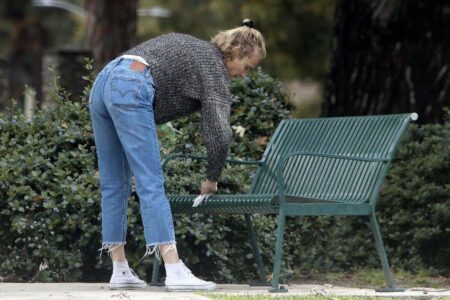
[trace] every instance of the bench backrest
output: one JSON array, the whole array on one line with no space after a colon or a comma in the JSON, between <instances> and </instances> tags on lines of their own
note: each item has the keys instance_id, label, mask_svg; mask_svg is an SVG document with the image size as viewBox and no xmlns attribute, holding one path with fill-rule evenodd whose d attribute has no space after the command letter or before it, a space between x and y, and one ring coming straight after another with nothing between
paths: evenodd
<instances>
[{"instance_id":1,"label":"bench backrest","mask_svg":"<svg viewBox=\"0 0 450 300\"><path fill-rule=\"evenodd\" d=\"M290 153L300 152L305 154L290 157L286 162L283 174L285 178L285 194L289 196L300 197L350 203L375 202L390 161L399 142L411 119L416 114L329 118L294 120L282 120L273 136L263 156L264 167L259 168L252 184L250 192L254 194L277 194L276 169L279 162Z\"/></svg>"}]
</instances>

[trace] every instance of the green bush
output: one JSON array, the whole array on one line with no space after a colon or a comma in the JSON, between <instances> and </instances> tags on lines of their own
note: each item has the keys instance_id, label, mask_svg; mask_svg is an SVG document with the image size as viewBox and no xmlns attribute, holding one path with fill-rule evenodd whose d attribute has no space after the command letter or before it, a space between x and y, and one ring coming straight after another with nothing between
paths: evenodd
<instances>
[{"instance_id":1,"label":"green bush","mask_svg":"<svg viewBox=\"0 0 450 300\"><path fill-rule=\"evenodd\" d=\"M100 259L98 249L101 245L100 206L95 150L87 105L88 84L83 99L75 99L56 86L53 99L60 104L54 109L38 111L31 121L16 111L0 115L0 237L0 247L0 280L13 281L108 281L112 264L106 254ZM449 204L449 124L412 127L401 148L388 176L377 210L390 259L395 268L415 269L424 268L443 274L448 274ZM367 221L361 218L288 218L284 248L283 273L284 280L294 272L302 273L341 270L367 265L379 267L379 262ZM221 282L246 282L257 278L243 216L174 215L179 253L196 274ZM289 106L279 82L258 70L249 77L233 81L232 91L235 96L231 120L235 133L230 149L230 156L235 158L259 159L280 120L289 116ZM205 153L199 132L199 114L160 126L159 132L162 155L174 152ZM138 202L132 196L129 203L129 234L127 240L127 255L132 267L143 277L150 279L152 258L141 260L145 247ZM205 173L205 164L187 160L170 163L165 187L168 193L197 193ZM254 167L226 167L218 187L222 193L245 192L255 171ZM276 220L273 216L258 216L253 217L264 259L270 268L273 262Z\"/></svg>"},{"instance_id":2,"label":"green bush","mask_svg":"<svg viewBox=\"0 0 450 300\"><path fill-rule=\"evenodd\" d=\"M53 96L60 104L56 109L37 111L32 120L27 120L24 115L16 112L1 116L0 138L0 239L3 241L0 246L0 275L7 280L22 281L44 281L48 280L67 281L78 280L86 269L84 252L91 251L95 253L100 233L98 211L98 176L95 167L94 147L88 112L85 107L86 101L74 102L70 100L70 95L58 88Z\"/></svg>"},{"instance_id":3,"label":"green bush","mask_svg":"<svg viewBox=\"0 0 450 300\"><path fill-rule=\"evenodd\" d=\"M391 253L395 253L392 260L394 265L408 265L409 269L416 270L420 266L427 266L442 274L450 275L450 179L450 117L447 112L447 122L441 125L437 124L430 124L419 127L415 126L410 131L406 141L398 153L398 157L387 179L387 183L382 195L379 208L383 211L382 225L385 229L387 242Z\"/></svg>"},{"instance_id":4,"label":"green bush","mask_svg":"<svg viewBox=\"0 0 450 300\"><path fill-rule=\"evenodd\" d=\"M101 246L100 207L97 165L87 102L90 85L86 88L83 99L74 99L57 85L52 98L59 104L55 109L38 110L31 121L17 111L1 115L0 130L0 239L5 242L0 245L0 253L4 259L0 264L0 276L6 281L104 281L108 279L111 266L108 258L101 259L97 250ZM247 127L244 137L236 136L232 147L242 152L241 157L259 157L263 151L268 138L273 132L278 122L289 114L279 82L259 71L251 78L236 80L233 85L234 92L241 95L235 101L233 109L238 111L232 125ZM244 230L235 227L231 228L229 219L197 215L193 216L177 216L176 224L179 247L187 262L195 269L210 264L212 269L222 270L214 275L215 279L232 280L240 277L233 276L228 261L232 259L235 248L240 250L245 238ZM205 153L198 134L199 114L181 119L173 124L182 133L177 133L170 125L161 126L160 134L163 156L169 152L184 150ZM140 262L145 249L138 202L130 197L129 214L129 231L127 250L129 260L134 268L142 275L149 276L151 258ZM176 172L175 176L183 175L177 183L176 177L167 181L167 192L196 192L205 174L200 172L202 164L191 164L192 171L197 173L190 177L184 172ZM249 183L247 176L241 175L242 181L233 174L233 169L226 169L220 190L233 192ZM212 259L197 264L204 255ZM250 109L253 118L247 118L245 109ZM232 230L238 229L242 234L235 235ZM92 77L86 77L88 81L92 82ZM255 118L259 123L255 128ZM232 245L235 240L240 243ZM199 273L206 272L203 268Z\"/></svg>"}]
</instances>

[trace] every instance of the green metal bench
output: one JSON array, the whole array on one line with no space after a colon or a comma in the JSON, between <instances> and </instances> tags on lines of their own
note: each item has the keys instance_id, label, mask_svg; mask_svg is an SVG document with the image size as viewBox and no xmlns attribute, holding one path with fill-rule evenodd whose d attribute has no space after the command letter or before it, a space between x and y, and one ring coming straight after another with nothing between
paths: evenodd
<instances>
[{"instance_id":1,"label":"green metal bench","mask_svg":"<svg viewBox=\"0 0 450 300\"><path fill-rule=\"evenodd\" d=\"M260 161L242 161L228 160L232 164L258 165L258 169L248 194L242 195L212 195L206 203L196 207L191 207L197 195L168 195L173 213L236 214L244 214L261 281L266 282L266 273L257 244L250 214L278 214L278 222L271 292L283 292L287 290L279 284L284 228L286 216L352 216L368 216L383 269L387 287L381 291L402 291L394 286L393 278L388 262L375 213L376 204L381 187L396 148L410 121L417 119L417 113L393 115L312 119L298 120L285 120L280 123ZM177 154L167 157L163 163L163 169L169 160L182 158L205 159L207 157ZM155 262L153 270L152 285L157 283L159 265Z\"/></svg>"}]
</instances>

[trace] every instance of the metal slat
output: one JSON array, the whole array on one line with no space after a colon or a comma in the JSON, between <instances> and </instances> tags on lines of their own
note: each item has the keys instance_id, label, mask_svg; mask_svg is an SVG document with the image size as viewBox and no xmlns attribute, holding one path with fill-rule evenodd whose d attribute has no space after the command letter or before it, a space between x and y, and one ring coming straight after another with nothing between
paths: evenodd
<instances>
[{"instance_id":1,"label":"metal slat","mask_svg":"<svg viewBox=\"0 0 450 300\"><path fill-rule=\"evenodd\" d=\"M351 167L349 171L348 170L347 178L348 182L346 188L345 187L346 196L345 198L340 201L347 202L352 202L352 198L357 197L358 178L359 179L358 175L361 167L364 163L365 162L354 161L350 161L352 162L348 162L348 163Z\"/></svg>"},{"instance_id":2,"label":"metal slat","mask_svg":"<svg viewBox=\"0 0 450 300\"><path fill-rule=\"evenodd\" d=\"M347 146L346 152L352 153L356 157L364 157L366 153L360 149L364 147L364 143L366 139L363 137L367 136L367 130L368 122L361 119L355 119L354 121L353 119L352 132L354 132L350 136L351 141L348 141Z\"/></svg>"},{"instance_id":3,"label":"metal slat","mask_svg":"<svg viewBox=\"0 0 450 300\"><path fill-rule=\"evenodd\" d=\"M342 200L343 195L346 195L346 191L348 191L348 187L351 182L351 178L349 178L349 172L351 168L354 164L355 163L354 161L342 160L343 167L342 168L340 179L340 183L338 186L336 194L337 194L337 200L341 202Z\"/></svg>"},{"instance_id":4,"label":"metal slat","mask_svg":"<svg viewBox=\"0 0 450 300\"><path fill-rule=\"evenodd\" d=\"M310 165L308 169L308 173L304 174L307 178L307 180L304 185L304 188L300 194L301 195L315 195L314 186L316 179L317 178L311 175L314 175L310 173L312 173L318 169L321 169L321 159L323 158L317 157L310 157Z\"/></svg>"},{"instance_id":5,"label":"metal slat","mask_svg":"<svg viewBox=\"0 0 450 300\"><path fill-rule=\"evenodd\" d=\"M362 162L355 166L355 172L354 170L355 175L355 179L351 188L352 191L355 196L354 198L349 197L348 201L344 201L346 202L351 203L359 202L358 200L362 198L364 199L366 197L361 197L361 191L360 191L362 186L361 183L366 170L367 163L363 162Z\"/></svg>"},{"instance_id":6,"label":"metal slat","mask_svg":"<svg viewBox=\"0 0 450 300\"><path fill-rule=\"evenodd\" d=\"M396 134L401 128L401 127L397 119L391 118L387 124L389 129L390 129L388 133L384 134L388 137L383 141L385 142L381 143L380 147L382 147L382 155L387 158L389 157L389 151L390 145L395 142L395 137L398 135Z\"/></svg>"},{"instance_id":7,"label":"metal slat","mask_svg":"<svg viewBox=\"0 0 450 300\"><path fill-rule=\"evenodd\" d=\"M278 127L269 143L267 148L263 155L262 160L268 163L270 159L276 152L274 148L276 148L277 142L280 138L284 136L284 131L286 127L290 120L283 120ZM267 176L267 172L265 168L258 168L254 181L250 189L250 193L254 194L255 193L260 193L261 188Z\"/></svg>"},{"instance_id":8,"label":"metal slat","mask_svg":"<svg viewBox=\"0 0 450 300\"><path fill-rule=\"evenodd\" d=\"M392 146L397 144L397 139L399 139L399 133L402 132L402 123L404 123L399 121L401 120L395 120L395 118L392 122L396 125L393 129L391 133L388 137L386 141L385 150L385 154L384 152L385 157L390 158L392 155Z\"/></svg>"},{"instance_id":9,"label":"metal slat","mask_svg":"<svg viewBox=\"0 0 450 300\"><path fill-rule=\"evenodd\" d=\"M329 176L329 183L327 188L325 192L328 194L333 191L336 190L337 185L339 184L338 181L335 180L335 176L336 172L340 169L340 160L338 159L333 159L328 163L331 165L330 174L333 174L333 176ZM329 198L324 195L323 198Z\"/></svg>"},{"instance_id":10,"label":"metal slat","mask_svg":"<svg viewBox=\"0 0 450 300\"><path fill-rule=\"evenodd\" d=\"M288 133L288 134L284 139L279 142L283 146L280 150L280 157L283 157L292 152L294 151L289 147L295 148L296 144L297 146L297 141L299 141L299 136L301 132L298 127L302 125L302 123L299 123L295 124L295 123L291 125L291 129ZM292 161L288 161L285 167L287 171L285 172L288 172L290 168ZM292 139L291 135L293 134L295 135ZM273 185L276 186L276 182L274 182ZM291 140L292 142L290 143L287 141ZM276 168L276 163L274 167ZM275 188L276 192L277 188Z\"/></svg>"},{"instance_id":11,"label":"metal slat","mask_svg":"<svg viewBox=\"0 0 450 300\"><path fill-rule=\"evenodd\" d=\"M295 191L298 187L300 179L301 181L302 173L299 171L301 168L302 157L295 157L293 158L292 167L291 165L292 172L290 173L289 180L285 180L290 182L290 183L286 188L286 193L291 193L295 194Z\"/></svg>"},{"instance_id":12,"label":"metal slat","mask_svg":"<svg viewBox=\"0 0 450 300\"><path fill-rule=\"evenodd\" d=\"M330 140L325 141L323 141L327 143L329 148L323 149L327 151L322 152L324 153L338 153L337 148L336 150L337 144L337 140L338 142L341 138L340 132L343 131L341 127L345 127L345 121L340 122L336 124L335 120L330 120L329 122L335 126L327 130L331 133Z\"/></svg>"},{"instance_id":13,"label":"metal slat","mask_svg":"<svg viewBox=\"0 0 450 300\"><path fill-rule=\"evenodd\" d=\"M343 176L338 176L337 179L334 180L334 183L332 191L336 191L333 193L337 194L336 193L338 194L340 190L340 187L342 187L342 181L344 180ZM337 166L339 170L342 170L342 168L345 164L345 160L341 159L338 159L337 162ZM329 197L328 199L330 199Z\"/></svg>"},{"instance_id":14,"label":"metal slat","mask_svg":"<svg viewBox=\"0 0 450 300\"><path fill-rule=\"evenodd\" d=\"M296 174L298 175L298 172L294 172L298 170L295 169L295 162L297 158L298 157L292 157L285 165L284 175L287 180L285 180L285 189L287 193L290 189L290 187L293 183L294 180L295 182ZM288 174L288 176L285 175Z\"/></svg>"},{"instance_id":15,"label":"metal slat","mask_svg":"<svg viewBox=\"0 0 450 300\"><path fill-rule=\"evenodd\" d=\"M325 195L329 193L329 186L328 184L329 182L333 177L331 173L331 177L329 172L330 166L330 161L332 160L325 158L320 158L318 159L322 161L320 167L318 167L319 172L316 173L317 183L316 187L313 194L316 195L320 199L322 199Z\"/></svg>"},{"instance_id":16,"label":"metal slat","mask_svg":"<svg viewBox=\"0 0 450 300\"><path fill-rule=\"evenodd\" d=\"M370 122L360 122L362 123L358 128L358 141L359 141L356 147L355 148L356 156L361 157L368 158L372 157L369 154L370 149L367 149L367 139L361 138L364 136L369 134L370 132Z\"/></svg>"},{"instance_id":17,"label":"metal slat","mask_svg":"<svg viewBox=\"0 0 450 300\"><path fill-rule=\"evenodd\" d=\"M336 145L335 153L340 154L348 154L345 150L345 146L348 142L350 135L351 137L352 131L352 124L351 119L348 119L343 122L343 127L339 133L339 137L337 134L337 138L340 139L335 143Z\"/></svg>"},{"instance_id":18,"label":"metal slat","mask_svg":"<svg viewBox=\"0 0 450 300\"><path fill-rule=\"evenodd\" d=\"M337 191L341 183L340 180L342 180L342 176L339 176L337 180L334 177L331 184L330 185L329 190L332 191ZM341 168L343 161L344 160L339 159L335 159L334 162L333 170L335 170L333 174L334 174L338 173Z\"/></svg>"},{"instance_id":19,"label":"metal slat","mask_svg":"<svg viewBox=\"0 0 450 300\"><path fill-rule=\"evenodd\" d=\"M306 195L304 192L302 193L311 177L307 175L310 173L311 167L313 167L313 157L309 156L304 156L299 158L302 163L302 168L298 170L299 172L299 180L297 188L293 191L294 196L295 195Z\"/></svg>"},{"instance_id":20,"label":"metal slat","mask_svg":"<svg viewBox=\"0 0 450 300\"><path fill-rule=\"evenodd\" d=\"M326 149L323 148L328 144L327 141L329 139L330 135L332 132L332 130L325 130L325 128L331 129L326 125L330 122L323 121L325 122L320 123L316 123L314 126L315 130L313 134L316 143L315 146L317 147L312 147L307 151L316 152L326 152ZM319 133L323 133L323 136L320 134Z\"/></svg>"},{"instance_id":21,"label":"metal slat","mask_svg":"<svg viewBox=\"0 0 450 300\"><path fill-rule=\"evenodd\" d=\"M374 122L372 130L373 131L371 135L373 138L369 140L369 144L372 149L376 149L375 153L371 157L383 158L385 157L384 152L384 140L380 138L385 134L385 130L386 130L384 127L385 125L379 123L382 123L381 120L377 120L377 122Z\"/></svg>"},{"instance_id":22,"label":"metal slat","mask_svg":"<svg viewBox=\"0 0 450 300\"><path fill-rule=\"evenodd\" d=\"M377 169L377 165L383 164L379 162L371 162L366 164L366 167L363 174L361 174L360 187L360 191L364 198L357 202L368 202L370 198L370 194L369 192L372 188L369 187L374 183L373 178L377 177L375 176L376 172L373 171Z\"/></svg>"},{"instance_id":23,"label":"metal slat","mask_svg":"<svg viewBox=\"0 0 450 300\"><path fill-rule=\"evenodd\" d=\"M381 171L382 165L384 163L377 163L373 162L371 163L370 164L372 170L373 168L372 174L371 176L367 176L365 181L364 181L362 185L365 196L366 194L369 199L371 195L371 191L373 190L376 180L377 177L378 179L379 174L380 169Z\"/></svg>"},{"instance_id":24,"label":"metal slat","mask_svg":"<svg viewBox=\"0 0 450 300\"><path fill-rule=\"evenodd\" d=\"M300 191L304 190L308 183L311 177L307 175L311 173L311 169L314 165L313 164L314 158L310 157L306 157L302 159L305 161L305 165L303 169L298 170L300 174L298 176L304 180L301 180L295 193L293 194L301 195L301 194L305 195L307 193ZM308 132L308 139L301 141L301 147L297 147L296 151L307 149L305 150L314 150L313 147L314 143L317 143L316 132L317 129L314 127L318 126L313 123L315 122L309 121L305 123L304 130Z\"/></svg>"}]
</instances>

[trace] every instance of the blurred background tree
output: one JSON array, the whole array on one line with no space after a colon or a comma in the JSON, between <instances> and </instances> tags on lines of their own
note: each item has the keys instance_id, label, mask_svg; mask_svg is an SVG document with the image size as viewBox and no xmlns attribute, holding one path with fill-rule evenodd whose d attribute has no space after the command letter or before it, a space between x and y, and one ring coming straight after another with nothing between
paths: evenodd
<instances>
[{"instance_id":1,"label":"blurred background tree","mask_svg":"<svg viewBox=\"0 0 450 300\"><path fill-rule=\"evenodd\" d=\"M82 92L79 70L85 56L93 56L97 70L111 59L134 45L161 34L175 31L190 34L208 41L217 31L238 26L243 18L252 18L266 38L268 55L262 64L264 71L282 80L297 108L293 113L293 117L381 114L411 111L419 112L421 122L442 121L443 107L450 105L449 88L450 40L447 36L450 31L450 2L442 0L431 1L369 0L153 0L114 1L98 0L69 0L61 1L25 0L21 1L7 0L0 3L0 43L0 110L4 109L13 97L22 101L24 85L29 85L35 90L38 105L45 103L47 68L54 63L58 64L63 86L76 95ZM58 59L45 60L49 53L54 53ZM60 7L49 7L42 4L59 3ZM72 62L78 67L73 70L70 66Z\"/></svg>"},{"instance_id":2,"label":"blurred background tree","mask_svg":"<svg viewBox=\"0 0 450 300\"><path fill-rule=\"evenodd\" d=\"M94 69L99 70L108 62L116 57L122 52L130 48L135 45L136 35L137 5L137 0L129 0L125 1L117 0L87 0L88 11L87 24L87 46L92 52L92 56L94 60Z\"/></svg>"},{"instance_id":3,"label":"blurred background tree","mask_svg":"<svg viewBox=\"0 0 450 300\"><path fill-rule=\"evenodd\" d=\"M158 6L166 8L172 13L169 18L140 18L138 22L138 36L144 40L157 35L173 31L192 34L201 38L208 40L218 31L239 26L243 18L249 18L255 21L255 26L262 32L266 39L268 56L262 63L264 71L283 81L297 108L292 114L296 117L312 117L321 115L322 85L327 75L331 52L331 43L335 0L236 0L212 0L208 1L188 0L141 0L140 4L145 7Z\"/></svg>"},{"instance_id":4,"label":"blurred background tree","mask_svg":"<svg viewBox=\"0 0 450 300\"><path fill-rule=\"evenodd\" d=\"M171 1L157 0L140 0L141 6L159 6L167 8L171 13L170 17L162 19L143 18L139 19L139 37L144 40L160 34L174 31L192 34L201 38L208 40L220 30L228 29L239 25L244 18L249 18L255 21L256 28L260 30L266 38L267 48L269 54L263 64L265 71L284 80L289 80L297 78L320 80L326 76L328 68L328 59L330 53L334 6L334 0L250 0L246 1L238 0L213 0L209 1L187 0L175 0Z\"/></svg>"},{"instance_id":5,"label":"blurred background tree","mask_svg":"<svg viewBox=\"0 0 450 300\"><path fill-rule=\"evenodd\" d=\"M412 1L390 0L364 0L354 1L342 0L337 3L332 65L327 87L326 106L326 114L331 116L383 114L415 111L419 113L419 122L442 122L445 115L443 107L450 105L450 79L449 75L450 53L450 2L442 0L433 1L421 0Z\"/></svg>"},{"instance_id":6,"label":"blurred background tree","mask_svg":"<svg viewBox=\"0 0 450 300\"><path fill-rule=\"evenodd\" d=\"M36 91L36 104L40 107L43 101L43 57L47 51L53 47L61 47L76 44L75 35L78 25L77 17L59 9L35 7L31 0L8 0L0 2L0 44L0 79L2 90L0 94L0 111L9 105L11 97L22 103L25 84L30 86Z\"/></svg>"},{"instance_id":7,"label":"blurred background tree","mask_svg":"<svg viewBox=\"0 0 450 300\"><path fill-rule=\"evenodd\" d=\"M316 116L320 115L321 83L326 77L331 47L334 5L335 0L306 0L302 1L286 0L210 0L206 1L192 0L143 0L137 1L75 0L57 1L75 7L86 13L85 17L61 7L47 7L36 5L45 1L34 0L20 1L8 0L0 5L0 15L6 17L9 5L14 4L18 12L26 18L30 15L36 16L38 24L43 28L46 38L36 36L36 40L42 41L41 51L44 55L50 52L65 56L68 61L78 62L77 57L91 52L98 69L116 55L138 43L161 34L175 31L189 34L208 40L218 31L238 26L243 18L251 18L266 37L268 56L263 63L263 69L275 77L282 79L288 88L295 88L294 100L300 96L313 103L312 108L306 106L300 110L299 116ZM10 73L1 65L11 61L12 48L17 47L11 38L13 22L10 18L0 22L0 41L4 46L0 51L0 75ZM16 92L0 95L0 101L4 108L12 96L21 101L24 84L27 84L38 90L39 84L31 79L13 75L16 81ZM38 72L39 67L23 72L30 76L40 77L51 63L44 63L42 72ZM75 80L76 72L71 71L60 75L68 85ZM27 25L28 30L36 30L37 26ZM43 97L38 93L38 103L42 102ZM41 59L30 59L42 64ZM23 69L24 62L16 64ZM65 63L65 69L71 69ZM25 44L30 45L29 38Z\"/></svg>"}]
</instances>

